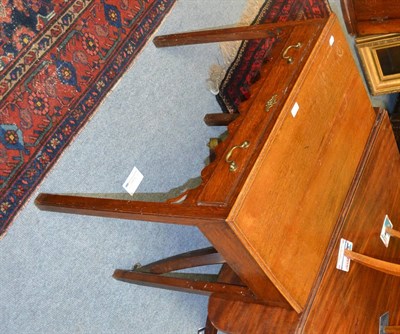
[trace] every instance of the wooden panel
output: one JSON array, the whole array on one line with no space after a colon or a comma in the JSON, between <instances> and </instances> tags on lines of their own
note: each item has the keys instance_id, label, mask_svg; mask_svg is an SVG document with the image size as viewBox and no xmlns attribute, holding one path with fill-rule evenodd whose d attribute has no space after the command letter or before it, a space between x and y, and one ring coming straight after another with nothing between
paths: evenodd
<instances>
[{"instance_id":1,"label":"wooden panel","mask_svg":"<svg viewBox=\"0 0 400 334\"><path fill-rule=\"evenodd\" d=\"M338 244L336 244L327 270L305 323L305 333L378 333L378 322L379 316L388 311L390 312L390 325L400 325L400 306L398 302L400 297L400 278L384 274L351 262L349 273L337 270L336 267ZM384 246L379 237L384 217L388 214L396 228L400 228L400 158L388 120L385 115L384 121L379 131L377 139L366 165L343 229L339 236L344 238L354 243L353 250L366 255L392 262L398 263L400 259L400 240L392 238L388 248Z\"/></svg>"},{"instance_id":2,"label":"wooden panel","mask_svg":"<svg viewBox=\"0 0 400 334\"><path fill-rule=\"evenodd\" d=\"M263 300L267 304L273 306L279 306L288 309L292 309L287 301L269 279L267 275L263 272L258 264L240 242L237 237L229 228L226 224L214 222L209 224L203 224L198 226L202 232L215 247L229 265L230 267L253 292L257 297Z\"/></svg>"},{"instance_id":3,"label":"wooden panel","mask_svg":"<svg viewBox=\"0 0 400 334\"><path fill-rule=\"evenodd\" d=\"M378 21L371 23L371 21L359 21L357 25L357 29L358 33L357 35L361 36L366 35L378 34L399 33L400 31L400 19L390 19L392 20Z\"/></svg>"},{"instance_id":4,"label":"wooden panel","mask_svg":"<svg viewBox=\"0 0 400 334\"><path fill-rule=\"evenodd\" d=\"M283 42L278 42L274 47L279 48L280 53L273 51L278 55L277 58L273 63L273 67L268 75L269 80L255 98L248 112L243 118L239 131L237 131L230 136L230 145L226 147L225 151L221 153L221 158L214 168L209 181L208 181L198 199L199 205L208 205L223 206L227 205L241 181L245 178L247 174L246 169L248 165L252 166L251 160L253 156L257 156L260 149L260 143L262 136L267 130L268 126L272 126L290 90L315 43L324 24L320 20L314 24L300 25L291 32L287 40ZM229 151L233 146L242 144L246 140L250 142L250 146L246 149L238 149L232 154L232 159L236 161L238 166L238 170L234 172L230 172L228 163L225 162L225 158ZM287 64L287 61L281 58L280 54L287 47L295 44L302 41L303 45L300 49L290 50L290 55L294 56L295 60L294 64ZM267 113L265 110L265 104L274 94L277 94L277 104Z\"/></svg>"},{"instance_id":5,"label":"wooden panel","mask_svg":"<svg viewBox=\"0 0 400 334\"><path fill-rule=\"evenodd\" d=\"M344 19L349 33L357 36L373 34L383 34L400 32L400 2L397 0L382 0L378 1L364 0L341 0L341 5Z\"/></svg>"},{"instance_id":6,"label":"wooden panel","mask_svg":"<svg viewBox=\"0 0 400 334\"><path fill-rule=\"evenodd\" d=\"M306 302L318 272L335 225L375 119L375 115L340 28L337 21L331 31L323 36L320 42L321 49L317 51L315 58L311 58L307 73L299 79L282 112L245 185L245 190L239 197L231 214L228 218L232 228L252 255L296 311L301 312ZM296 102L300 106L296 117L292 116L291 111ZM334 44L330 47L331 35L335 38Z\"/></svg>"},{"instance_id":7,"label":"wooden panel","mask_svg":"<svg viewBox=\"0 0 400 334\"><path fill-rule=\"evenodd\" d=\"M300 316L294 310L283 309L257 304L251 304L236 300L231 300L227 299L222 296L212 295L210 299L208 311L209 316L214 326L225 333L246 334L266 334L268 333L273 334L277 333L288 334L294 333Z\"/></svg>"},{"instance_id":8,"label":"wooden panel","mask_svg":"<svg viewBox=\"0 0 400 334\"><path fill-rule=\"evenodd\" d=\"M208 308L208 315L211 322L217 328L225 333L264 334L268 331L271 333L282 333L289 334L294 332L299 321L299 316L294 310L269 306L260 304L251 303L241 300L229 298L220 294L214 294L210 296ZM242 284L242 282L238 277L231 269L228 265L224 264L219 274L218 281L233 284Z\"/></svg>"},{"instance_id":9,"label":"wooden panel","mask_svg":"<svg viewBox=\"0 0 400 334\"><path fill-rule=\"evenodd\" d=\"M375 1L367 0L353 0L355 12L357 17L358 21L373 21L396 19L400 18L400 2L397 0L379 0Z\"/></svg>"},{"instance_id":10,"label":"wooden panel","mask_svg":"<svg viewBox=\"0 0 400 334\"><path fill-rule=\"evenodd\" d=\"M336 267L338 244L336 244L332 253L327 271L317 292L316 297L309 300L310 304L302 314L299 323L294 312L288 310L230 300L214 296L210 297L209 310L210 319L217 327L228 333L299 333L316 334L325 333L329 334L344 333L378 333L378 317L389 310L390 316L389 326L400 325L400 315L398 301L400 297L400 278L386 275L353 263L349 273L338 271ZM349 207L345 206L342 211L346 225L337 235L336 241L342 236L354 242L356 251L394 262L400 262L400 240L392 239L388 249L384 247L379 238L380 229L385 213L390 216L396 228L400 218L400 212L398 206L400 199L400 157L386 116L381 114L365 151L363 161L359 166L353 185L355 191L350 191L348 199Z\"/></svg>"}]
</instances>

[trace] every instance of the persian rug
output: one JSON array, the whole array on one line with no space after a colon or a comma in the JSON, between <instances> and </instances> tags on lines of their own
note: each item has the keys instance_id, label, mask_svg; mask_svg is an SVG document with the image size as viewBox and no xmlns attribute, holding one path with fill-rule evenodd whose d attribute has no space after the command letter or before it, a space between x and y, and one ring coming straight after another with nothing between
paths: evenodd
<instances>
[{"instance_id":1,"label":"persian rug","mask_svg":"<svg viewBox=\"0 0 400 334\"><path fill-rule=\"evenodd\" d=\"M0 0L0 219L0 237L8 228L12 220L66 147L93 114L96 108L135 58L176 0L5 0Z\"/></svg>"},{"instance_id":2,"label":"persian rug","mask_svg":"<svg viewBox=\"0 0 400 334\"><path fill-rule=\"evenodd\" d=\"M249 97L251 84L256 80L263 64L268 61L269 54L276 41L274 37L264 39L244 41L241 44L231 64L228 68L219 86L217 99L221 107L224 112L234 113L238 111L238 105ZM284 22L292 20L302 20L314 18L321 18L328 17L331 12L330 8L327 2L323 0L267 0L262 3L257 15L251 24L255 24L279 22Z\"/></svg>"}]
</instances>

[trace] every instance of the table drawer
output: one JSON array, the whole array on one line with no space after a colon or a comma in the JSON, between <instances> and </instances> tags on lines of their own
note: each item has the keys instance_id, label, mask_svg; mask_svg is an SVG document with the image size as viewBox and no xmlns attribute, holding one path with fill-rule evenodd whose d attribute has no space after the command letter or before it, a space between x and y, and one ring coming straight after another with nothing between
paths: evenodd
<instances>
[{"instance_id":1,"label":"table drawer","mask_svg":"<svg viewBox=\"0 0 400 334\"><path fill-rule=\"evenodd\" d=\"M198 198L198 205L205 205L226 206L237 192L238 187L247 175L255 159L273 126L294 84L298 78L308 58L314 47L324 25L324 22L313 22L315 23L296 26L281 34L272 52L276 56L267 65L263 72L262 85L251 100L250 104L246 101L246 112L239 117L229 128L230 135L219 149L217 146L217 160L204 171L210 178L204 187Z\"/></svg>"}]
</instances>

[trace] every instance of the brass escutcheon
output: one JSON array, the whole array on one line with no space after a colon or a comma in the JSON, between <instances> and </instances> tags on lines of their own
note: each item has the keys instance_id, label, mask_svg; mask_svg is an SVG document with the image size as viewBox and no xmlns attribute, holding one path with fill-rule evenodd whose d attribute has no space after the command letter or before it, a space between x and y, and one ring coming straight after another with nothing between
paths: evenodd
<instances>
[{"instance_id":1,"label":"brass escutcheon","mask_svg":"<svg viewBox=\"0 0 400 334\"><path fill-rule=\"evenodd\" d=\"M277 99L278 95L276 94L274 94L266 103L265 107L265 111L268 112L278 101Z\"/></svg>"},{"instance_id":2,"label":"brass escutcheon","mask_svg":"<svg viewBox=\"0 0 400 334\"><path fill-rule=\"evenodd\" d=\"M230 172L232 172L236 171L238 167L235 161L231 160L230 159L234 150L239 148L244 149L248 148L250 144L246 139L241 145L237 145L232 147L227 154L225 158L225 161L229 164L229 168Z\"/></svg>"}]
</instances>

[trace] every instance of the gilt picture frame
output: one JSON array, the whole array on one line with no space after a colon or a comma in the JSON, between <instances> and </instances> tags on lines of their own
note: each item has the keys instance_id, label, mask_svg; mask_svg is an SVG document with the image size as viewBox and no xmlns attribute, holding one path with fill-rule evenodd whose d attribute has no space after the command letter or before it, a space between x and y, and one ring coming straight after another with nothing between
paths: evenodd
<instances>
[{"instance_id":1,"label":"gilt picture frame","mask_svg":"<svg viewBox=\"0 0 400 334\"><path fill-rule=\"evenodd\" d=\"M356 47L370 91L372 95L379 95L388 94L400 91L400 34L394 34L374 35L356 38Z\"/></svg>"}]
</instances>

